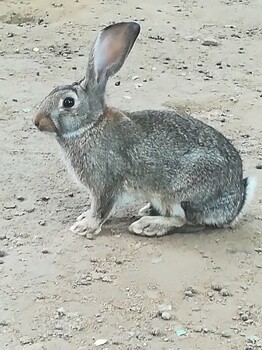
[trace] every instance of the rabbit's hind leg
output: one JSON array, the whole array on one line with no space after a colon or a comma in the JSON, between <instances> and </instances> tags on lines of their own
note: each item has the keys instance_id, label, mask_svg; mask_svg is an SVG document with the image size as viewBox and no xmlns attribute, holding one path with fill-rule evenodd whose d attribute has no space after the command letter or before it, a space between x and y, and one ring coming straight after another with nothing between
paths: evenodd
<instances>
[{"instance_id":1,"label":"rabbit's hind leg","mask_svg":"<svg viewBox=\"0 0 262 350\"><path fill-rule=\"evenodd\" d=\"M145 236L162 236L166 235L170 233L176 228L182 227L186 224L186 220L185 213L180 204L178 203L173 206L171 213L172 216L144 216L129 226L129 231L138 235Z\"/></svg>"},{"instance_id":2,"label":"rabbit's hind leg","mask_svg":"<svg viewBox=\"0 0 262 350\"><path fill-rule=\"evenodd\" d=\"M241 216L242 214L242 210L246 203L246 192L248 191L247 184L245 189L244 185L242 189L236 188L229 189L220 196L204 203L196 203L182 202L182 206L185 211L186 215L188 221L194 224L203 224L208 226L220 228L224 228L233 227Z\"/></svg>"}]
</instances>

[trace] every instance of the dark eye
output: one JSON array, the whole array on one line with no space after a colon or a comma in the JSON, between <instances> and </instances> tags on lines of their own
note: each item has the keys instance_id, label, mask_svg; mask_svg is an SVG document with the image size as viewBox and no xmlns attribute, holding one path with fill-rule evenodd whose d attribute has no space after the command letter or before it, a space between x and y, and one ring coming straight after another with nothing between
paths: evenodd
<instances>
[{"instance_id":1,"label":"dark eye","mask_svg":"<svg viewBox=\"0 0 262 350\"><path fill-rule=\"evenodd\" d=\"M63 107L66 108L72 108L74 106L75 102L74 98L70 97L66 97L63 101Z\"/></svg>"}]
</instances>

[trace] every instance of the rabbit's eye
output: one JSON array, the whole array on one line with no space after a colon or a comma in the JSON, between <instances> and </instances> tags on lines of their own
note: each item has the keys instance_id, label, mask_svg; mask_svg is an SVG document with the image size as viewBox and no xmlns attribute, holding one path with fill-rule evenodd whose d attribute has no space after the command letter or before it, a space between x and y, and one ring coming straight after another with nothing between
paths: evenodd
<instances>
[{"instance_id":1,"label":"rabbit's eye","mask_svg":"<svg viewBox=\"0 0 262 350\"><path fill-rule=\"evenodd\" d=\"M63 101L63 107L66 108L71 108L73 107L75 103L75 99L71 97L66 97Z\"/></svg>"}]
</instances>

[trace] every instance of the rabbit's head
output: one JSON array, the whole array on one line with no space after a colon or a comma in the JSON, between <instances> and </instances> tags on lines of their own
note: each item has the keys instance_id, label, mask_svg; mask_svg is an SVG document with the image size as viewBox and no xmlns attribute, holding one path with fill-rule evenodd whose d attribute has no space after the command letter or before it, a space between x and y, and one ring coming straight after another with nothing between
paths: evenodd
<instances>
[{"instance_id":1,"label":"rabbit's head","mask_svg":"<svg viewBox=\"0 0 262 350\"><path fill-rule=\"evenodd\" d=\"M111 25L100 32L92 47L86 72L85 78L79 82L71 85L60 86L56 88L44 99L34 120L34 122L40 131L52 132L61 137L70 137L78 134L95 123L102 114L105 108L104 98L106 85L109 78L115 74L122 66L130 51L140 31L140 25L134 22L123 22Z\"/></svg>"}]
</instances>

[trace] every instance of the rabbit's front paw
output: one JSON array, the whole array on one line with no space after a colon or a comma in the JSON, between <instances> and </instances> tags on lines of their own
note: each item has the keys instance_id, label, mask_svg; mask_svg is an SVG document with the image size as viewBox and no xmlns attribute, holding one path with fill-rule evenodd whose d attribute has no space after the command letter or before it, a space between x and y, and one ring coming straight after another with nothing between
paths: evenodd
<instances>
[{"instance_id":1,"label":"rabbit's front paw","mask_svg":"<svg viewBox=\"0 0 262 350\"><path fill-rule=\"evenodd\" d=\"M85 236L90 239L101 231L101 228L99 223L93 216L92 218L91 212L87 211L77 218L77 221L70 227L70 231L76 234L83 236Z\"/></svg>"}]
</instances>

